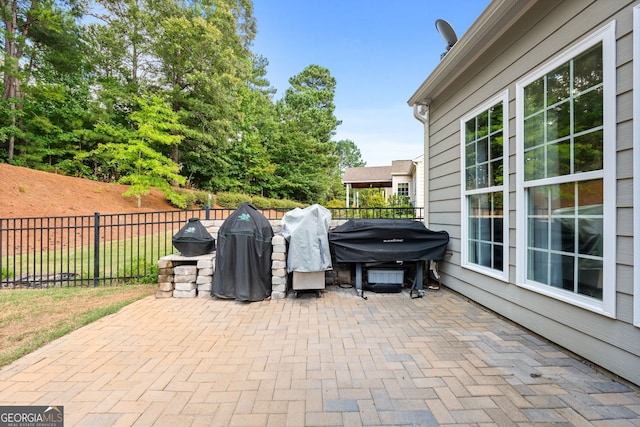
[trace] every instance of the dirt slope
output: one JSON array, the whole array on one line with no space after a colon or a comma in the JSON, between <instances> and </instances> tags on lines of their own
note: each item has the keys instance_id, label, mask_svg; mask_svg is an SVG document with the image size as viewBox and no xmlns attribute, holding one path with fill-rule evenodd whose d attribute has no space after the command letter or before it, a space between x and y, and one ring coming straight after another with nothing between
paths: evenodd
<instances>
[{"instance_id":1,"label":"dirt slope","mask_svg":"<svg viewBox=\"0 0 640 427\"><path fill-rule=\"evenodd\" d=\"M167 202L163 193L154 189L150 194L142 197L142 208L137 208L137 198L121 196L129 187L121 184L110 184L33 170L26 168L0 164L0 218L13 218L70 215L90 215L96 212L103 214L171 210L176 209Z\"/></svg>"}]
</instances>

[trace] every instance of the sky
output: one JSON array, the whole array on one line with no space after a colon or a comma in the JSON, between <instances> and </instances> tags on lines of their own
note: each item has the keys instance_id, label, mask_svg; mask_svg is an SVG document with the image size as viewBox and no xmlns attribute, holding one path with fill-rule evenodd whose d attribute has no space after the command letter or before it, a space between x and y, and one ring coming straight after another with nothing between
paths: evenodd
<instances>
[{"instance_id":1,"label":"sky","mask_svg":"<svg viewBox=\"0 0 640 427\"><path fill-rule=\"evenodd\" d=\"M491 0L254 0L254 16L257 22L257 35L251 50L268 59L267 78L276 91L276 99L280 98L289 86L289 78L300 73L309 65L316 64L328 69L337 82L335 93L335 117L343 123L337 128L334 140L350 139L357 145L367 166L389 166L392 160L408 160L423 154L423 125L413 117L413 110L406 102L439 63L441 54L446 51L446 43L436 29L435 20L443 19L450 23L459 39L489 4Z\"/></svg>"}]
</instances>

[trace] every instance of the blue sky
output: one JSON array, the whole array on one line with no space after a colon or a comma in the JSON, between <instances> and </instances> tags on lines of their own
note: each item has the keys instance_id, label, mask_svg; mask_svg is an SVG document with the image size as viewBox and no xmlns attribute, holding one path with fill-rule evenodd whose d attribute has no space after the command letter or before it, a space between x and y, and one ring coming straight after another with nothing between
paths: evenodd
<instances>
[{"instance_id":1,"label":"blue sky","mask_svg":"<svg viewBox=\"0 0 640 427\"><path fill-rule=\"evenodd\" d=\"M280 97L289 86L288 79L299 73L308 65L315 64L326 67L337 81L335 97L335 116L343 122L337 129L336 140L349 139L355 142L368 166L390 165L392 160L412 159L423 153L423 127L413 116L412 109L406 104L409 98L437 65L446 46L435 26L436 19L444 19L450 23L459 39L488 5L488 0L254 0L254 15L257 21L258 33L252 49L269 60L267 79L277 91L276 98Z\"/></svg>"}]
</instances>

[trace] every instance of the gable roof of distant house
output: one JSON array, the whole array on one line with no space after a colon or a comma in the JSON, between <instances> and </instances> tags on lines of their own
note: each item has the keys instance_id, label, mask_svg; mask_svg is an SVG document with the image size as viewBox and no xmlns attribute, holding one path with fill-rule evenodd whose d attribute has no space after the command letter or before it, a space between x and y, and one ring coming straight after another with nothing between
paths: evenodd
<instances>
[{"instance_id":1,"label":"gable roof of distant house","mask_svg":"<svg viewBox=\"0 0 640 427\"><path fill-rule=\"evenodd\" d=\"M346 169L342 179L343 184L351 184L353 188L382 187L392 187L392 177L395 175L411 175L414 167L414 162L411 160L393 160L391 166L359 167Z\"/></svg>"}]
</instances>

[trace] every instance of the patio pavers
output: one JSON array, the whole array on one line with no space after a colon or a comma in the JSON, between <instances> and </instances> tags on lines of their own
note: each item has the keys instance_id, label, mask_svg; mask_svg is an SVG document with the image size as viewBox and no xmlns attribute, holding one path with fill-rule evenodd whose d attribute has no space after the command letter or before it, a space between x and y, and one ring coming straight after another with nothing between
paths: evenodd
<instances>
[{"instance_id":1,"label":"patio pavers","mask_svg":"<svg viewBox=\"0 0 640 427\"><path fill-rule=\"evenodd\" d=\"M329 286L319 299L313 292L294 298L248 303L213 298L171 299L146 298L57 340L0 370L0 405L64 405L66 426L279 426L528 425L537 423L575 425L640 425L640 389L585 364L555 346L444 288L427 292L424 298L411 299L407 291L397 294L366 294L367 300L360 298L352 288Z\"/></svg>"}]
</instances>

